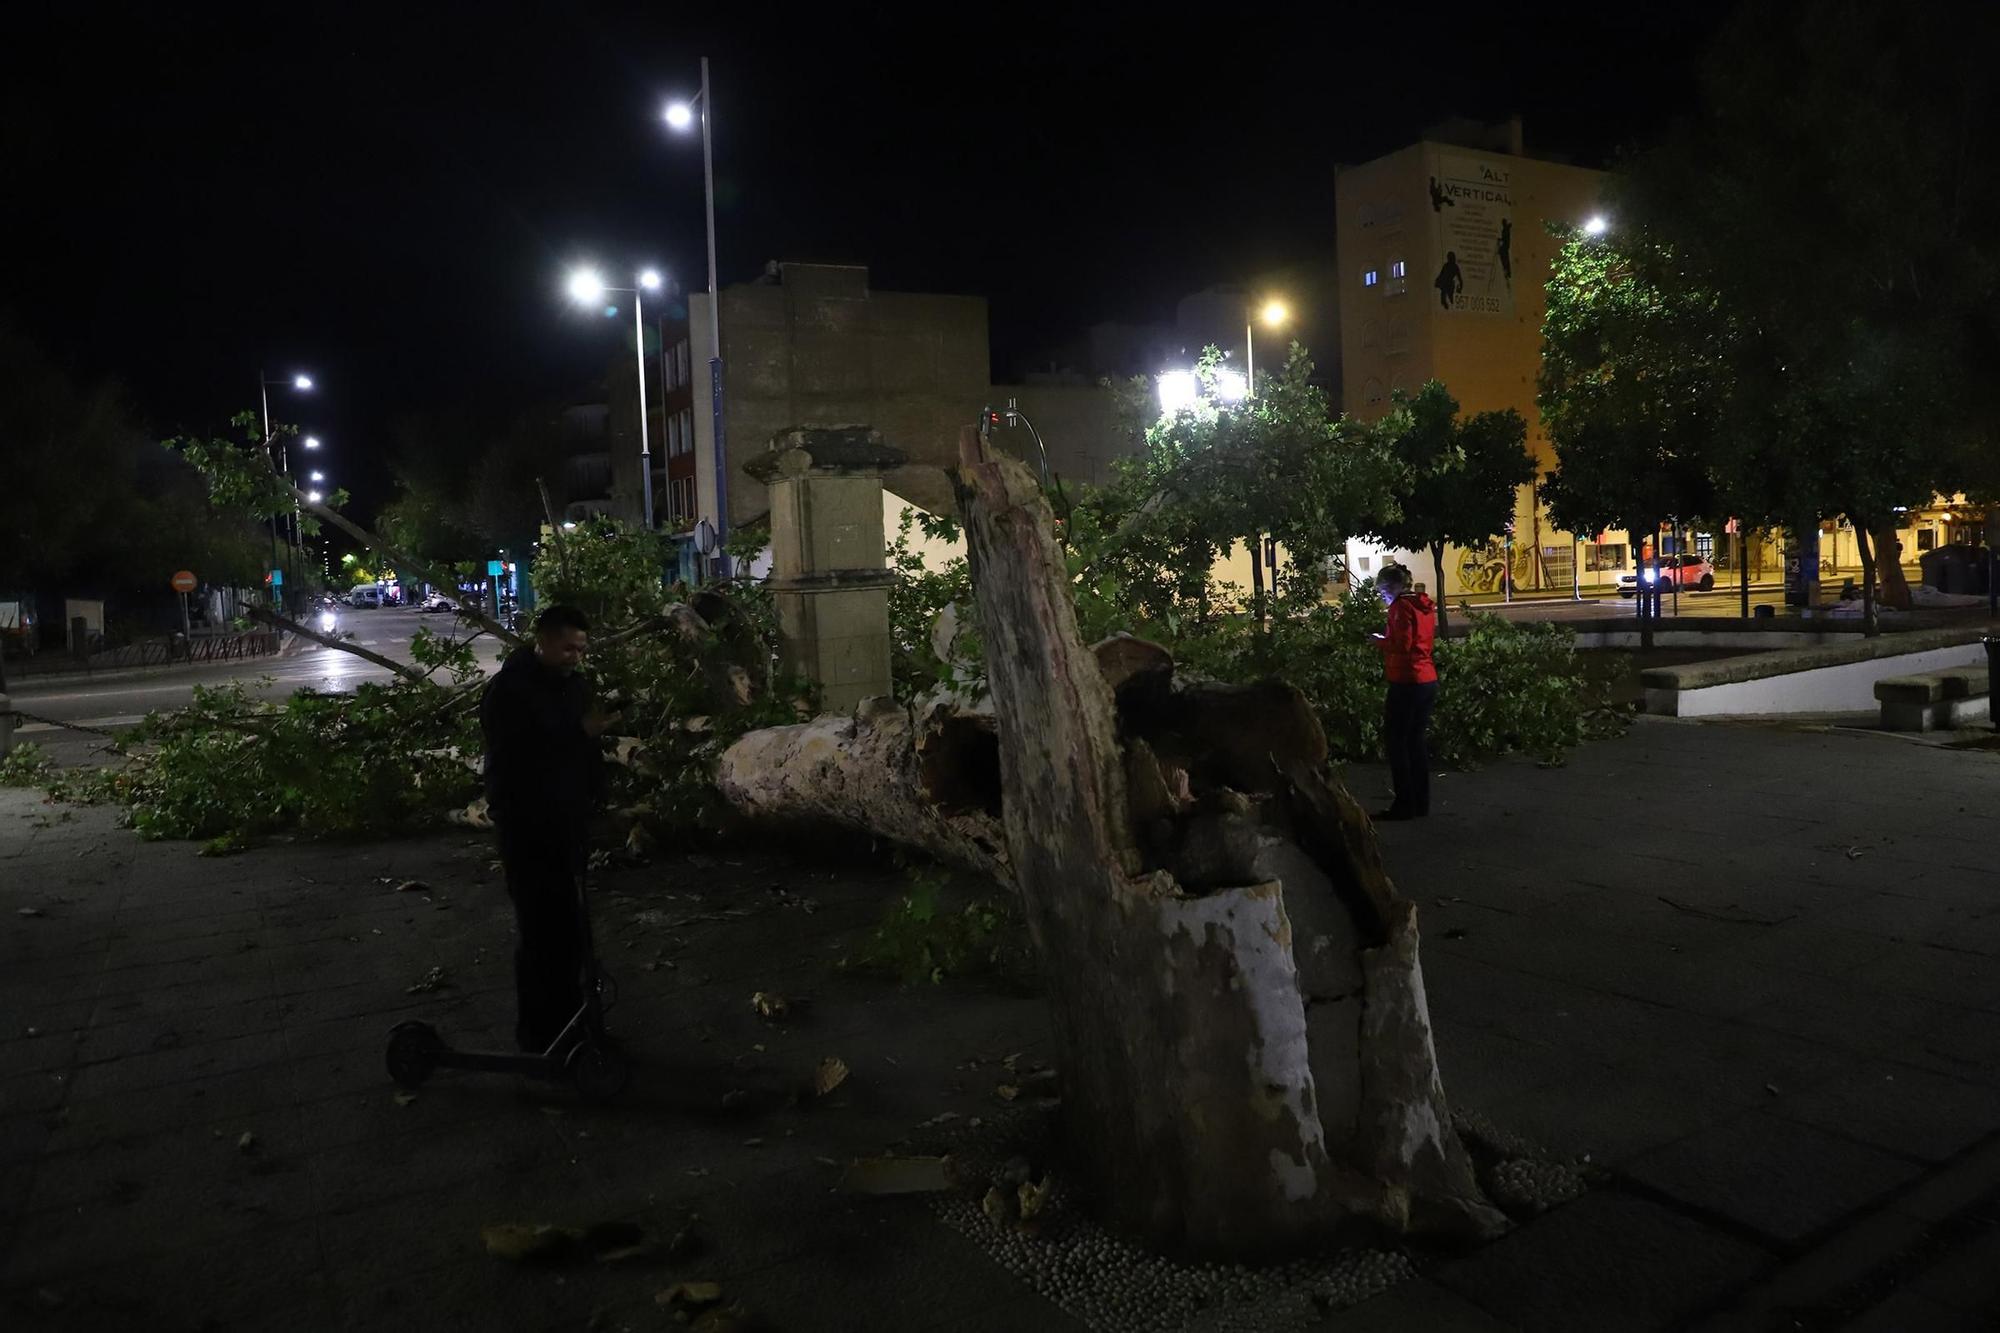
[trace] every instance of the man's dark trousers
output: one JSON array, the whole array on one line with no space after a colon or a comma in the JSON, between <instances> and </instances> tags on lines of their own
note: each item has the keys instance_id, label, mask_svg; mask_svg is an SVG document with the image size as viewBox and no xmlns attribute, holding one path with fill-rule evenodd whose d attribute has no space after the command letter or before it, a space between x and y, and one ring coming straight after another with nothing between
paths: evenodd
<instances>
[{"instance_id":1,"label":"man's dark trousers","mask_svg":"<svg viewBox=\"0 0 2000 1333\"><path fill-rule=\"evenodd\" d=\"M517 942L515 957L518 1009L517 1043L522 1050L539 1051L547 1049L581 1004L581 926L577 904L577 878L583 848L531 823L511 828L502 820L497 828L507 890L516 912Z\"/></svg>"},{"instance_id":2,"label":"man's dark trousers","mask_svg":"<svg viewBox=\"0 0 2000 1333\"><path fill-rule=\"evenodd\" d=\"M1388 684L1385 720L1385 748L1394 791L1393 810L1410 815L1428 815L1430 799L1430 774L1426 734L1436 695L1437 682Z\"/></svg>"}]
</instances>

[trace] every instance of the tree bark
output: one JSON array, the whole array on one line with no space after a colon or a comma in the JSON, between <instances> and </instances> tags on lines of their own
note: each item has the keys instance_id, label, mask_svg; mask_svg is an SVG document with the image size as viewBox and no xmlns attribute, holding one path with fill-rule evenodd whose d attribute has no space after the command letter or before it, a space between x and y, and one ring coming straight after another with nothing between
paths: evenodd
<instances>
[{"instance_id":1,"label":"tree bark","mask_svg":"<svg viewBox=\"0 0 2000 1333\"><path fill-rule=\"evenodd\" d=\"M1749 554L1750 531L1740 518L1737 533L1740 595L1740 618L1747 620L1751 619Z\"/></svg>"},{"instance_id":2,"label":"tree bark","mask_svg":"<svg viewBox=\"0 0 2000 1333\"><path fill-rule=\"evenodd\" d=\"M1433 596L1437 607L1437 631L1440 636L1448 629L1449 621L1444 582L1444 555L1445 543L1441 541L1430 543L1430 553L1433 559L1434 575L1436 582Z\"/></svg>"},{"instance_id":3,"label":"tree bark","mask_svg":"<svg viewBox=\"0 0 2000 1333\"><path fill-rule=\"evenodd\" d=\"M1871 531L1874 544L1882 606L1903 611L1911 609L1911 592L1903 571L1899 545L1898 528L1892 518L1876 524Z\"/></svg>"},{"instance_id":4,"label":"tree bark","mask_svg":"<svg viewBox=\"0 0 2000 1333\"><path fill-rule=\"evenodd\" d=\"M1854 521L1858 552L1862 569L1861 591L1863 612L1862 617L1865 636L1872 637L1880 634L1875 595L1876 554L1873 549L1866 521L1857 517Z\"/></svg>"},{"instance_id":5,"label":"tree bark","mask_svg":"<svg viewBox=\"0 0 2000 1333\"><path fill-rule=\"evenodd\" d=\"M909 709L886 697L865 700L852 715L824 715L802 724L747 732L721 755L717 778L722 795L739 811L752 818L779 821L824 821L882 837L1012 887L1012 876L998 816L998 765L991 716L965 711L952 696L938 696Z\"/></svg>"},{"instance_id":6,"label":"tree bark","mask_svg":"<svg viewBox=\"0 0 2000 1333\"><path fill-rule=\"evenodd\" d=\"M1155 738L1122 745L1112 686L1079 637L1046 501L1025 467L988 453L975 428L962 431L956 490L966 529L998 734L1002 819L1009 862L1050 987L1071 1161L1113 1222L1169 1249L1258 1256L1323 1241L1331 1225L1360 1216L1397 1226L1492 1232L1502 1221L1481 1198L1443 1109L1416 956L1414 908L1394 898L1375 861L1377 904L1358 897L1357 843L1372 855L1372 832L1326 773L1324 740L1298 695L1282 686L1175 690L1163 669L1129 670L1120 690L1127 727L1150 717ZM1358 995L1336 996L1322 1050L1340 1049L1318 1086L1307 1002L1279 867L1307 875L1284 839L1265 840L1258 811L1286 798L1321 845L1339 849L1320 876L1333 892L1303 895L1347 924L1320 938L1346 938L1328 953L1362 963ZM1323 1103L1354 1108L1352 1131L1327 1132ZM1192 805L1193 788L1214 785L1206 807Z\"/></svg>"},{"instance_id":7,"label":"tree bark","mask_svg":"<svg viewBox=\"0 0 2000 1333\"><path fill-rule=\"evenodd\" d=\"M1643 527L1639 527L1629 535L1637 539L1643 534L1651 552L1650 557L1642 556L1638 550L1634 551L1636 573L1635 600L1639 603L1640 651L1650 651L1654 645L1654 621L1651 610L1658 585L1658 518L1650 518ZM1645 577L1647 558L1651 561L1652 580L1648 582Z\"/></svg>"}]
</instances>

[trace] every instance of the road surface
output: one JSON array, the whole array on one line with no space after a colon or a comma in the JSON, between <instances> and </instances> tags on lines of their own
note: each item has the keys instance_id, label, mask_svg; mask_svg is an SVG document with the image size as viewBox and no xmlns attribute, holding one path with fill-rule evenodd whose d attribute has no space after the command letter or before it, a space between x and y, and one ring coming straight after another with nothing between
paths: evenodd
<instances>
[{"instance_id":1,"label":"road surface","mask_svg":"<svg viewBox=\"0 0 2000 1333\"><path fill-rule=\"evenodd\" d=\"M303 689L331 692L350 690L361 682L388 680L392 672L349 653L312 645L294 655L201 667L103 673L95 677L78 673L9 680L14 709L36 717L106 729L132 725L152 711L179 708L191 702L194 688L242 681L255 695L285 695ZM394 608L344 610L341 630L352 634L358 644L398 662L409 662L408 642L422 624L441 634L453 626L449 617ZM45 722L25 722L17 731L26 737L58 729ZM491 659L491 639L482 639L482 660Z\"/></svg>"}]
</instances>

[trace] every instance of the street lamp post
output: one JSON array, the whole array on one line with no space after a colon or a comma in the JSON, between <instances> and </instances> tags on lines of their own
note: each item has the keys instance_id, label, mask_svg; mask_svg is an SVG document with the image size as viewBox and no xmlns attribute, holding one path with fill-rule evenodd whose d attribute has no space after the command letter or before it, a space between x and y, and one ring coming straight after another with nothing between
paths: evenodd
<instances>
[{"instance_id":1,"label":"street lamp post","mask_svg":"<svg viewBox=\"0 0 2000 1333\"><path fill-rule=\"evenodd\" d=\"M719 334L719 297L712 136L712 104L708 57L702 56L700 90L691 101L669 104L663 116L669 126L682 132L692 127L695 108L699 106L703 154L711 356L709 360L716 514L715 519L717 547L728 532L728 486L723 397L724 369ZM727 556L717 555L719 569L727 575Z\"/></svg>"},{"instance_id":2,"label":"street lamp post","mask_svg":"<svg viewBox=\"0 0 2000 1333\"><path fill-rule=\"evenodd\" d=\"M272 385L287 386L302 392L311 390L315 385L310 376L300 373L287 380L272 381L261 369L259 373L264 445L268 454L275 442L279 446L279 472L288 476L288 447L274 440L270 415L268 390ZM270 521L272 537L273 569L279 569L279 516L274 513ZM287 552L296 548L298 536L296 501L295 510L287 535ZM273 607L282 606L283 598L279 591L273 589ZM288 557L284 561L285 570L292 573L295 562ZM318 442L309 437L308 447L316 447Z\"/></svg>"},{"instance_id":3,"label":"street lamp post","mask_svg":"<svg viewBox=\"0 0 2000 1333\"><path fill-rule=\"evenodd\" d=\"M1266 302L1260 312L1263 321L1272 328L1281 327L1289 318L1290 312L1282 301L1271 299ZM1254 321L1246 318L1246 362L1247 394L1253 397L1255 392L1254 363Z\"/></svg>"},{"instance_id":4,"label":"street lamp post","mask_svg":"<svg viewBox=\"0 0 2000 1333\"><path fill-rule=\"evenodd\" d=\"M635 298L633 303L639 420L641 440L642 521L647 530L653 530L654 521L644 346L642 291L656 291L662 288L663 280L658 270L647 268L638 275L635 288L607 287L593 269L582 269L573 274L569 288L573 297L581 302L594 302L607 292L630 294Z\"/></svg>"}]
</instances>

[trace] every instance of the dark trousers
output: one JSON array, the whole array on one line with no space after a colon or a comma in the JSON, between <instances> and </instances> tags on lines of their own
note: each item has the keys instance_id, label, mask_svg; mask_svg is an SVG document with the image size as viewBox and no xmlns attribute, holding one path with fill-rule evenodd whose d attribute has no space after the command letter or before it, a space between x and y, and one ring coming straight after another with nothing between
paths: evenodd
<instances>
[{"instance_id":1,"label":"dark trousers","mask_svg":"<svg viewBox=\"0 0 2000 1333\"><path fill-rule=\"evenodd\" d=\"M581 1003L582 927L577 910L577 876L582 847L535 830L511 833L503 825L498 834L507 890L516 913L517 1043L522 1050L544 1051L575 1013Z\"/></svg>"},{"instance_id":2,"label":"dark trousers","mask_svg":"<svg viewBox=\"0 0 2000 1333\"><path fill-rule=\"evenodd\" d=\"M1393 808L1401 813L1428 815L1430 799L1430 775L1426 734L1437 691L1437 683L1393 683L1388 684L1385 720L1385 748L1394 790Z\"/></svg>"}]
</instances>

